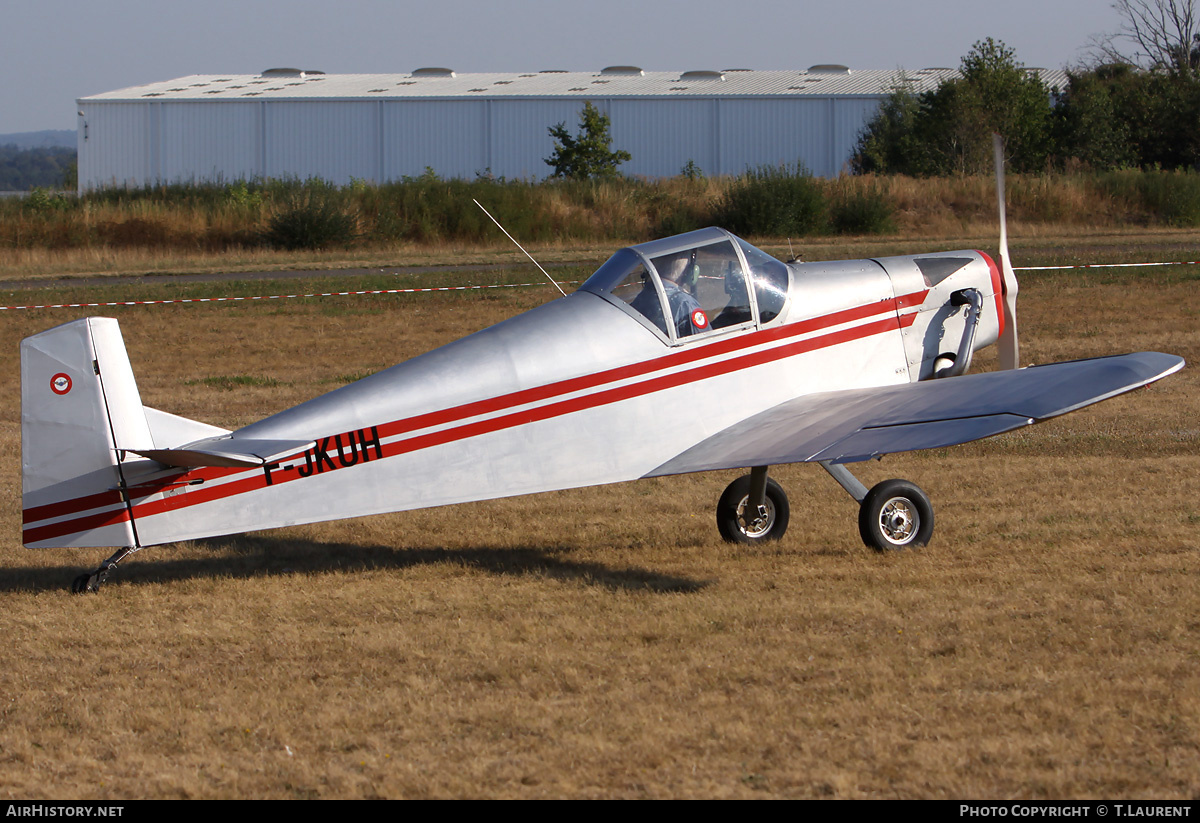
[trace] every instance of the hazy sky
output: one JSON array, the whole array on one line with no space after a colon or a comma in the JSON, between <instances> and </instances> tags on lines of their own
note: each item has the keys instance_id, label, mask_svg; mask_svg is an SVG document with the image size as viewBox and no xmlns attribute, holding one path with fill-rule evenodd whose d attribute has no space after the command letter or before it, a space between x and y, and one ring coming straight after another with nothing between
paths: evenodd
<instances>
[{"instance_id":1,"label":"hazy sky","mask_svg":"<svg viewBox=\"0 0 1200 823\"><path fill-rule=\"evenodd\" d=\"M956 67L974 42L989 36L1006 42L1024 65L1059 69L1082 62L1090 36L1118 29L1119 19L1107 0L761 0L423 0L188 0L0 0L0 133L75 128L75 98L192 74L256 73L270 67L286 66L337 73L406 73L421 66L445 66L461 71L597 70L606 66L632 64L648 70L724 69L802 69L817 63L839 63L862 69Z\"/></svg>"}]
</instances>

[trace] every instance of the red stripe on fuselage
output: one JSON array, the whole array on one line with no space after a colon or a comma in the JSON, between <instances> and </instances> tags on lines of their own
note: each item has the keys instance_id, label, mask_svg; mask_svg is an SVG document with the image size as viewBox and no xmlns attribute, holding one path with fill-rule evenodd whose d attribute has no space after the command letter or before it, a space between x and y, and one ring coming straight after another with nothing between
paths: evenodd
<instances>
[{"instance_id":1,"label":"red stripe on fuselage","mask_svg":"<svg viewBox=\"0 0 1200 823\"><path fill-rule=\"evenodd\" d=\"M698 367L692 370L664 375L644 381L505 415L416 436L382 446L383 458L392 457L623 401L781 359L896 329L900 325L893 317L827 335ZM237 481L209 488L197 488L185 494L134 505L135 517L148 516L220 499L265 487L303 479L299 474L274 471L270 484L257 469L255 474ZM913 319L906 319L905 326L910 325ZM329 471L342 469L337 465Z\"/></svg>"},{"instance_id":2,"label":"red stripe on fuselage","mask_svg":"<svg viewBox=\"0 0 1200 823\"><path fill-rule=\"evenodd\" d=\"M896 312L897 300L886 300L775 328L727 338L705 345L673 351L651 360L610 369L569 379L379 425L378 429L380 437L391 437L408 432L593 388L609 383L628 379L766 343L801 335L886 312Z\"/></svg>"},{"instance_id":3,"label":"red stripe on fuselage","mask_svg":"<svg viewBox=\"0 0 1200 823\"><path fill-rule=\"evenodd\" d=\"M860 306L783 326L727 338L708 344L675 351L658 358L378 425L376 429L380 439L577 392L760 345L889 312L889 317L859 326L615 388L534 408L406 439L383 446L383 458L390 457L617 402L908 326L916 319L912 313L898 318L895 311L902 302L928 292L920 292L898 298ZM187 493L141 503L135 502L192 479L211 480L247 471L239 468L218 469L202 467L158 485L152 482L131 487L135 518L202 504L302 478L297 474L277 473L269 484L264 472L256 467L249 476L213 487L193 486ZM34 542L94 528L91 516L28 530L23 534L24 542ZM50 505L68 513L71 505L87 498L78 499ZM76 510L94 507L79 505Z\"/></svg>"}]
</instances>

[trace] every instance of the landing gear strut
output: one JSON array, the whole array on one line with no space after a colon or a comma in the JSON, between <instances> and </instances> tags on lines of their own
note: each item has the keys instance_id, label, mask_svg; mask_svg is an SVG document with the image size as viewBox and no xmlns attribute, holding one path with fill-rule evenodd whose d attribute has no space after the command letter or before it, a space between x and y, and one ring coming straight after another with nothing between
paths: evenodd
<instances>
[{"instance_id":1,"label":"landing gear strut","mask_svg":"<svg viewBox=\"0 0 1200 823\"><path fill-rule=\"evenodd\" d=\"M786 531L790 514L787 496L780 485L767 477L767 467L755 467L749 475L742 476L730 484L720 498L716 513L718 529L722 537L728 542L744 544L753 544L780 539Z\"/></svg>"},{"instance_id":2,"label":"landing gear strut","mask_svg":"<svg viewBox=\"0 0 1200 823\"><path fill-rule=\"evenodd\" d=\"M898 479L886 480L868 490L844 465L820 460L820 464L859 504L859 532L865 545L880 552L926 546L931 538L934 525L933 509L928 496L912 482ZM780 539L787 530L790 512L787 496L779 484L767 477L768 466L754 467L749 474L734 480L722 494L716 510L717 524L721 535L728 543L753 544Z\"/></svg>"},{"instance_id":3,"label":"landing gear strut","mask_svg":"<svg viewBox=\"0 0 1200 823\"><path fill-rule=\"evenodd\" d=\"M75 578L72 584L71 590L73 594L96 593L111 571L116 568L117 564L134 552L138 551L141 547L125 547L115 553L101 564L101 566L91 573L84 573Z\"/></svg>"}]
</instances>

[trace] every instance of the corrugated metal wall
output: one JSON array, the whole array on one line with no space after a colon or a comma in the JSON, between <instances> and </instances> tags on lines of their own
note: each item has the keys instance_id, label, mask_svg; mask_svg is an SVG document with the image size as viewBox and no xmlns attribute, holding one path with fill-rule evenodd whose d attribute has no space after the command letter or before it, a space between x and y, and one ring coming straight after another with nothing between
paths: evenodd
<instances>
[{"instance_id":1,"label":"corrugated metal wall","mask_svg":"<svg viewBox=\"0 0 1200 823\"><path fill-rule=\"evenodd\" d=\"M633 158L620 168L626 173L651 177L677 175L689 160L706 174L717 175L721 173L719 164L717 119L719 102L711 99L670 99L659 101L631 100L613 100L611 107L613 147L629 151ZM576 133L578 117L577 113L568 123L571 132Z\"/></svg>"},{"instance_id":2,"label":"corrugated metal wall","mask_svg":"<svg viewBox=\"0 0 1200 823\"><path fill-rule=\"evenodd\" d=\"M348 183L352 178L375 179L378 173L379 139L378 126L379 110L377 102L292 101L264 101L259 104L265 107L265 159L264 176L273 178L292 177L303 179L318 177L340 184Z\"/></svg>"},{"instance_id":3,"label":"corrugated metal wall","mask_svg":"<svg viewBox=\"0 0 1200 823\"><path fill-rule=\"evenodd\" d=\"M138 186L161 181L227 181L260 177L320 177L341 185L353 178L381 181L421 175L428 166L444 177L470 178L483 173L519 179L541 179L552 171L544 161L554 149L547 128L563 121L574 134L585 97L487 99L172 101L123 102L81 101L80 189L116 185ZM631 152L632 160L620 167L624 173L652 177L677 175L689 160L708 175L737 174L754 166L802 163L816 175L833 176L843 171L858 133L880 102L873 97L805 97L587 98L612 118L613 147Z\"/></svg>"},{"instance_id":4,"label":"corrugated metal wall","mask_svg":"<svg viewBox=\"0 0 1200 823\"><path fill-rule=\"evenodd\" d=\"M81 190L109 186L140 185L153 179L153 169L151 165L150 113L152 104L136 103L115 103L101 106L87 106L80 127L82 137L79 141L79 182Z\"/></svg>"},{"instance_id":5,"label":"corrugated metal wall","mask_svg":"<svg viewBox=\"0 0 1200 823\"><path fill-rule=\"evenodd\" d=\"M387 101L383 103L382 142L382 166L371 178L390 180L421 175L427 166L435 169L439 175L446 177L469 178L487 167L486 152L487 100L470 100L448 105L440 101L414 100L405 102Z\"/></svg>"},{"instance_id":6,"label":"corrugated metal wall","mask_svg":"<svg viewBox=\"0 0 1200 823\"><path fill-rule=\"evenodd\" d=\"M230 181L263 175L260 147L262 140L262 104L217 102L211 104L184 106L160 103L150 105L161 107L161 179L189 181L211 180Z\"/></svg>"},{"instance_id":7,"label":"corrugated metal wall","mask_svg":"<svg viewBox=\"0 0 1200 823\"><path fill-rule=\"evenodd\" d=\"M579 100L556 98L552 99L496 99L491 102L488 160L486 165L494 176L521 179L542 179L553 172L544 160L553 153L554 142L548 133L549 127L563 122L572 134L576 133L579 115L584 103ZM608 107L602 101L595 101L603 111Z\"/></svg>"}]
</instances>

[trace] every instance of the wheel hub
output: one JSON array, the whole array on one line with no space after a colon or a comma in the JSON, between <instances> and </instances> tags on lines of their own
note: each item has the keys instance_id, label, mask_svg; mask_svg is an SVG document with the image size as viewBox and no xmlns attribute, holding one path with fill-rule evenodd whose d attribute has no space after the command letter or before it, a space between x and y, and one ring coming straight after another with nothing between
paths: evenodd
<instances>
[{"instance_id":1,"label":"wheel hub","mask_svg":"<svg viewBox=\"0 0 1200 823\"><path fill-rule=\"evenodd\" d=\"M905 545L914 538L920 527L920 517L914 505L908 499L898 497L888 500L882 508L880 514L880 526L884 537L891 543L897 545Z\"/></svg>"},{"instance_id":2,"label":"wheel hub","mask_svg":"<svg viewBox=\"0 0 1200 823\"><path fill-rule=\"evenodd\" d=\"M769 498L754 511L749 505L749 497L748 495L739 502L737 513L739 529L748 537L756 538L770 532L775 522L775 510Z\"/></svg>"}]
</instances>

